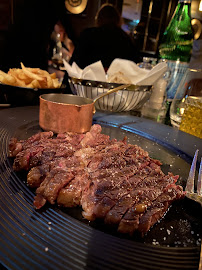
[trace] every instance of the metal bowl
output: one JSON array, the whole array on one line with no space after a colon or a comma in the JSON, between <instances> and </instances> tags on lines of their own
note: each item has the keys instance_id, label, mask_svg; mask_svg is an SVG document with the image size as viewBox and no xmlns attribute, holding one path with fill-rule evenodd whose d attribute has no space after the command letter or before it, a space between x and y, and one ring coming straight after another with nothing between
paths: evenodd
<instances>
[{"instance_id":1,"label":"metal bowl","mask_svg":"<svg viewBox=\"0 0 202 270\"><path fill-rule=\"evenodd\" d=\"M139 86L134 84L134 87L127 88L123 90L120 90L116 93L111 94L99 100L95 105L96 110L100 110L117 112L134 110L136 111L140 110L146 101L150 98L152 85L143 85ZM101 94L113 88L120 86L122 84L102 82L98 81L86 80L70 77L68 79L71 90L74 94L83 97L94 99Z\"/></svg>"}]
</instances>

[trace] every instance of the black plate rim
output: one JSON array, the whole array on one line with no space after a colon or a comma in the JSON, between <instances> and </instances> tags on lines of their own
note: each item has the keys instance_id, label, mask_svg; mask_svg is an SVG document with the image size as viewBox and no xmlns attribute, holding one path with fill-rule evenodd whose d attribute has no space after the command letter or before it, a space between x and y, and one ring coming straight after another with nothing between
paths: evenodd
<instances>
[{"instance_id":1,"label":"black plate rim","mask_svg":"<svg viewBox=\"0 0 202 270\"><path fill-rule=\"evenodd\" d=\"M109 236L109 235L99 231L86 225L81 223L80 221L76 220L75 223L85 229L84 231L89 232L95 234L99 240L100 237L108 243L112 240L120 245L124 243L128 248L128 249L132 249L137 248L142 249L147 252L151 252L151 247L154 254L159 253L169 259L173 255L176 259L176 252L179 256L180 259L184 253L188 256L188 260L190 254L195 253L199 254L199 248L197 247L192 248L186 247L168 247L170 248L160 246L160 247L148 244L144 244L131 241L127 239L118 239L113 236ZM138 125L135 126L135 129L127 124L121 125L117 123L116 115L112 115L115 119L114 122L105 122L105 117L109 117L104 113L97 113L94 118L94 122L110 126L116 126L123 129L128 131L132 130L134 133L137 132L136 134L143 132L138 127ZM6 111L9 113L13 110L13 112L20 110L19 108L10 109L6 109L0 112L0 116L4 116L7 114ZM0 260L4 266L8 265L2 257L2 248L1 246L0 255ZM182 155L185 155L185 159L189 159L190 155L186 151L180 150ZM27 109L36 111L39 108L34 106L35 107L27 107ZM151 134L145 134L150 139L154 139L155 141L155 137ZM97 258L102 258L102 254L97 254ZM131 118L137 122L135 122L137 125L138 118ZM157 138L160 143L162 142L161 138ZM102 247L104 243L99 245ZM176 151L178 149L172 148ZM98 269L104 269L103 267ZM25 107L22 108L25 110ZM38 114L36 113L35 117ZM143 136L144 134L140 134ZM126 119L129 120L131 119Z\"/></svg>"}]
</instances>

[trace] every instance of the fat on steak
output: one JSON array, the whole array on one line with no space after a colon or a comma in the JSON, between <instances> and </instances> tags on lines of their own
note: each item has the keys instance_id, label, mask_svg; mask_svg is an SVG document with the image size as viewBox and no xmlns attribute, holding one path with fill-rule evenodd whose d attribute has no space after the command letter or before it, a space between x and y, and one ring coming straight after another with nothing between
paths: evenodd
<instances>
[{"instance_id":1,"label":"fat on steak","mask_svg":"<svg viewBox=\"0 0 202 270\"><path fill-rule=\"evenodd\" d=\"M12 138L9 143L9 156L14 158L13 167L14 171L27 170L27 182L29 186L36 189L36 195L34 199L34 205L36 209L39 209L47 203L53 204L57 203L59 207L72 207L81 206L83 217L91 221L98 219L102 219L105 223L116 227L119 232L132 235L136 230L144 234L158 221L163 217L173 201L184 198L185 194L181 186L176 184L178 177L169 172L166 176L161 169L161 163L157 160L153 159L140 146L128 144L125 137L122 141L112 140L106 135L101 133L102 130L100 125L96 124L92 126L90 131L84 134L76 134L72 133L58 134L56 138L52 132L42 132L34 135L26 140L19 140Z\"/></svg>"}]
</instances>

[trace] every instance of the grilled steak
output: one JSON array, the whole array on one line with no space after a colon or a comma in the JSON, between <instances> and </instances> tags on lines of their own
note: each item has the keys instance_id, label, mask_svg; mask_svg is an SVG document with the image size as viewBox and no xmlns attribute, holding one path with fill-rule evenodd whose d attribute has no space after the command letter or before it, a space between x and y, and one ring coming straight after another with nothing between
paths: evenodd
<instances>
[{"instance_id":1,"label":"grilled steak","mask_svg":"<svg viewBox=\"0 0 202 270\"><path fill-rule=\"evenodd\" d=\"M82 213L85 218L91 221L97 219L103 219L106 224L116 226L118 231L122 233L132 234L137 230L144 234L164 215L173 201L184 197L184 193L182 187L176 184L178 177L170 173L166 176L162 171L160 162L149 157L148 153L136 145L127 144L125 137L122 141L117 141L116 139L110 140L109 136L102 134L100 125L93 125L90 131L85 134L74 134L72 133L60 134L55 138L52 132L43 132L34 135L28 139L19 141L15 138L12 138L9 144L9 155L14 158L13 168L17 171L22 170L28 170L27 182L30 187L36 188L36 195L34 201L34 206L38 209L42 207L46 202L53 204L57 203L61 207L74 207L80 205L83 211Z\"/></svg>"}]
</instances>

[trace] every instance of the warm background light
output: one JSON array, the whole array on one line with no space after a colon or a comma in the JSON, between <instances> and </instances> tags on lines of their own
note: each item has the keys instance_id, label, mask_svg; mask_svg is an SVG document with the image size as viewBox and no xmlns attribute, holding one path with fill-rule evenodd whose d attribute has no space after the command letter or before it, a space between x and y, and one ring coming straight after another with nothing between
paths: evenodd
<instances>
[{"instance_id":1,"label":"warm background light","mask_svg":"<svg viewBox=\"0 0 202 270\"><path fill-rule=\"evenodd\" d=\"M202 11L202 0L201 0L199 6L199 11Z\"/></svg>"}]
</instances>

